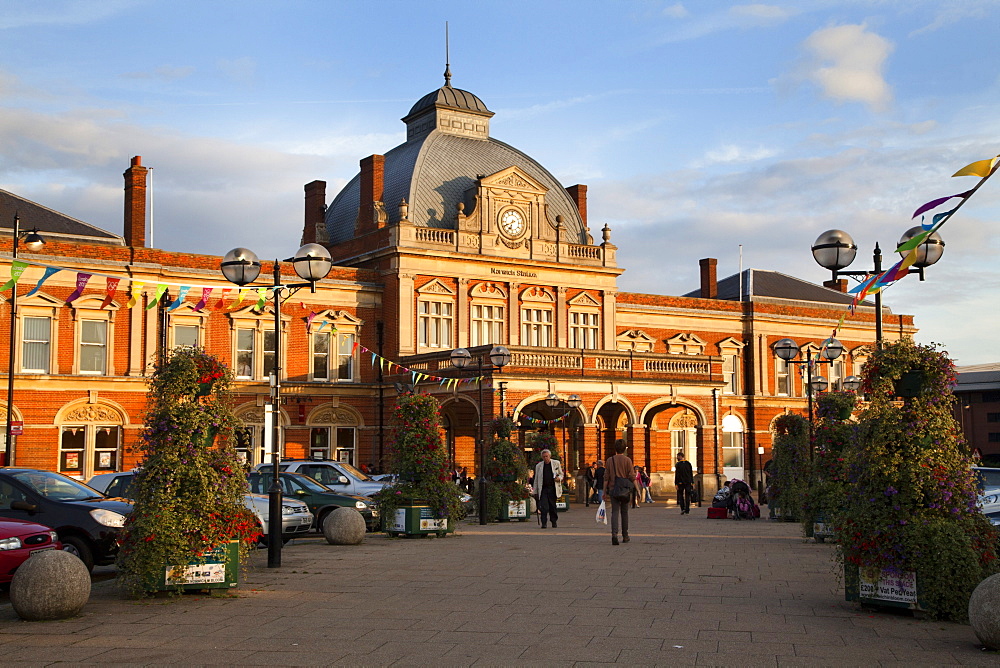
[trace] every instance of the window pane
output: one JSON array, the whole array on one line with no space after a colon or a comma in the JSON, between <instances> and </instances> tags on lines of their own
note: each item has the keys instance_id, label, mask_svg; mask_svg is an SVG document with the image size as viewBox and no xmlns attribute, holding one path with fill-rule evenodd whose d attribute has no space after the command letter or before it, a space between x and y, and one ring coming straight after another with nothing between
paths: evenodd
<instances>
[{"instance_id":1,"label":"window pane","mask_svg":"<svg viewBox=\"0 0 1000 668\"><path fill-rule=\"evenodd\" d=\"M338 380L353 380L353 360L354 338L354 334L343 334L339 336L338 361L338 369L337 376Z\"/></svg>"},{"instance_id":2,"label":"window pane","mask_svg":"<svg viewBox=\"0 0 1000 668\"><path fill-rule=\"evenodd\" d=\"M80 369L81 373L105 373L107 321L101 321L83 320L81 324Z\"/></svg>"},{"instance_id":3,"label":"window pane","mask_svg":"<svg viewBox=\"0 0 1000 668\"><path fill-rule=\"evenodd\" d=\"M330 333L318 333L313 335L313 378L316 380L329 380L329 351Z\"/></svg>"},{"instance_id":4,"label":"window pane","mask_svg":"<svg viewBox=\"0 0 1000 668\"><path fill-rule=\"evenodd\" d=\"M264 377L268 377L275 369L275 330L265 330L263 333L263 346L264 352L263 365L263 373Z\"/></svg>"},{"instance_id":5,"label":"window pane","mask_svg":"<svg viewBox=\"0 0 1000 668\"><path fill-rule=\"evenodd\" d=\"M174 343L174 347L181 346L194 347L198 346L198 327L190 325L177 325L173 327Z\"/></svg>"},{"instance_id":6,"label":"window pane","mask_svg":"<svg viewBox=\"0 0 1000 668\"><path fill-rule=\"evenodd\" d=\"M254 365L254 331L250 329L239 329L237 332L237 349L236 372L237 377L244 378L252 378Z\"/></svg>"},{"instance_id":7,"label":"window pane","mask_svg":"<svg viewBox=\"0 0 1000 668\"><path fill-rule=\"evenodd\" d=\"M41 373L49 373L50 347L50 335L51 319L47 317L23 317L22 322L22 371Z\"/></svg>"}]
</instances>

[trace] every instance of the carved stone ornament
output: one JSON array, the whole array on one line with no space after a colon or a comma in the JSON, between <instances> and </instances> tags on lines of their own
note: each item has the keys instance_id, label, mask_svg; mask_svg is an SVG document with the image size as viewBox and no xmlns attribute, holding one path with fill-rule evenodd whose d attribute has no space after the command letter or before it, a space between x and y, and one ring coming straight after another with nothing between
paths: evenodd
<instances>
[{"instance_id":1,"label":"carved stone ornament","mask_svg":"<svg viewBox=\"0 0 1000 668\"><path fill-rule=\"evenodd\" d=\"M532 184L529 183L516 174L512 173L507 176L495 182L498 185L502 185L520 188L533 188Z\"/></svg>"},{"instance_id":2,"label":"carved stone ornament","mask_svg":"<svg viewBox=\"0 0 1000 668\"><path fill-rule=\"evenodd\" d=\"M497 240L505 246L511 249L516 249L521 247L524 242L524 240L513 241L509 240L502 236L498 236Z\"/></svg>"},{"instance_id":3,"label":"carved stone ornament","mask_svg":"<svg viewBox=\"0 0 1000 668\"><path fill-rule=\"evenodd\" d=\"M698 425L698 420L696 416L688 411L686 410L673 416L670 421L670 429L685 429L696 428Z\"/></svg>"},{"instance_id":4,"label":"carved stone ornament","mask_svg":"<svg viewBox=\"0 0 1000 668\"><path fill-rule=\"evenodd\" d=\"M349 425L356 425L357 421L353 414L349 411L341 408L329 408L319 412L310 420L310 424L326 424Z\"/></svg>"},{"instance_id":5,"label":"carved stone ornament","mask_svg":"<svg viewBox=\"0 0 1000 668\"><path fill-rule=\"evenodd\" d=\"M238 415L244 422L252 424L263 424L265 421L265 412L263 407L252 407L239 413Z\"/></svg>"},{"instance_id":6,"label":"carved stone ornament","mask_svg":"<svg viewBox=\"0 0 1000 668\"><path fill-rule=\"evenodd\" d=\"M120 424L122 421L120 414L115 410L99 405L85 405L73 410L64 418L63 422L90 423L111 423Z\"/></svg>"}]
</instances>

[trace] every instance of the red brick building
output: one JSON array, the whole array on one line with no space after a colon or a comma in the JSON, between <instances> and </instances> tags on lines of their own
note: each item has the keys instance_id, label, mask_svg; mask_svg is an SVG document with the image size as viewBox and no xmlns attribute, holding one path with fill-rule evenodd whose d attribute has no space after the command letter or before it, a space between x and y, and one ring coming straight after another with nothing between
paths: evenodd
<instances>
[{"instance_id":1,"label":"red brick building","mask_svg":"<svg viewBox=\"0 0 1000 668\"><path fill-rule=\"evenodd\" d=\"M448 446L457 465L475 472L478 422L506 412L522 419L522 440L534 429L551 429L560 440L566 463L574 470L607 454L616 437L629 440L633 460L647 467L658 487L669 490L674 456L683 449L707 492L724 477L753 477L770 452L772 420L787 410L803 411L806 401L798 368L775 358L773 343L788 336L812 351L829 335L852 299L841 292L770 271L750 270L717 281L715 259L701 259L701 287L681 297L619 292L617 249L605 224L596 243L588 221L586 185L563 186L534 159L489 135L491 112L477 96L447 84L418 101L406 116L407 141L384 154L361 159L359 173L329 204L323 180L306 184L303 242L320 242L330 249L336 267L312 295L304 290L282 306L283 452L286 457L325 456L377 467L388 442L386 426L398 390L411 383L439 398ZM240 444L252 463L264 457L261 434L274 341L270 302L258 310L256 292L237 306L234 289L219 273L220 258L145 248L145 169L137 157L125 175L125 230L120 237L0 191L0 223L20 213L22 228L37 226L50 242L35 256L22 251L18 257L63 268L30 297L18 297L14 417L25 425L15 449L17 463L82 475L134 465L129 450L141 427L145 379L160 346L202 345L237 369L239 412L249 424ZM847 353L822 372L834 382L859 371L866 345L874 340L874 308L863 304L838 333ZM78 271L122 277L123 289L105 309L103 277L68 306ZM883 310L887 339L914 333L912 318ZM511 350L511 362L502 369L491 368L488 352L497 343ZM469 348L473 367L458 372L448 360L454 348ZM44 271L32 264L19 283L19 296L27 293ZM170 307L143 308L166 283ZM0 336L4 353L11 320L8 303ZM450 378L485 378L482 405L476 381L456 384ZM206 308L196 308L202 289L215 288ZM223 308L217 308L223 287L232 290Z\"/></svg>"}]
</instances>

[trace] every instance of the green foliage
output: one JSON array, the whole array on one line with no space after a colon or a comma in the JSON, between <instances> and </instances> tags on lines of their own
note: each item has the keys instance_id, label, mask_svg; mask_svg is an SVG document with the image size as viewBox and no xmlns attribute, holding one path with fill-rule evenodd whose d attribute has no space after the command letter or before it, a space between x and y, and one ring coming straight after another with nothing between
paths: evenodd
<instances>
[{"instance_id":1,"label":"green foliage","mask_svg":"<svg viewBox=\"0 0 1000 668\"><path fill-rule=\"evenodd\" d=\"M808 487L809 467L809 446L808 419L794 413L788 413L778 417L774 424L775 433L772 448L772 468L770 483L769 503L781 509L784 514L799 517L802 499Z\"/></svg>"},{"instance_id":2,"label":"green foliage","mask_svg":"<svg viewBox=\"0 0 1000 668\"><path fill-rule=\"evenodd\" d=\"M551 450L551 458L555 460L560 460L559 444L554 434L548 431L540 431L529 434L528 444L531 449L528 463L529 469L533 469L536 464L541 460L541 452L546 449Z\"/></svg>"},{"instance_id":3,"label":"green foliage","mask_svg":"<svg viewBox=\"0 0 1000 668\"><path fill-rule=\"evenodd\" d=\"M528 470L522 450L515 444L505 438L499 438L492 442L487 452L486 477L491 481L487 486L487 518L495 518L499 516L501 508L507 505L509 501L518 501L528 498L529 494L524 484Z\"/></svg>"},{"instance_id":4,"label":"green foliage","mask_svg":"<svg viewBox=\"0 0 1000 668\"><path fill-rule=\"evenodd\" d=\"M493 418L491 429L493 434L501 439L509 439L513 431L516 427L516 423L512 418L504 416Z\"/></svg>"},{"instance_id":5,"label":"green foliage","mask_svg":"<svg viewBox=\"0 0 1000 668\"><path fill-rule=\"evenodd\" d=\"M844 454L847 483L843 507L833 517L839 538L838 557L847 566L856 566L871 577L884 569L890 573L915 572L922 599L932 616L958 620L966 619L969 596L982 579L998 571L996 532L976 506L977 491L971 469L972 461L963 451L959 427L952 416L954 371L951 360L933 344L925 347L905 338L875 350L862 371L863 389L871 401L859 417L858 437L848 444ZM922 385L916 397L898 402L896 382L911 370L922 374Z\"/></svg>"},{"instance_id":6,"label":"green foliage","mask_svg":"<svg viewBox=\"0 0 1000 668\"><path fill-rule=\"evenodd\" d=\"M856 394L849 392L828 392L817 395L816 421L814 425L813 456L806 476L809 481L800 500L799 515L806 535L811 535L814 521L821 517L827 520L843 505L846 493L846 466L843 452L857 436L858 423L846 421L842 416L850 416L857 403Z\"/></svg>"},{"instance_id":7,"label":"green foliage","mask_svg":"<svg viewBox=\"0 0 1000 668\"><path fill-rule=\"evenodd\" d=\"M227 438L238 422L231 409L228 394L233 375L217 360L201 350L184 347L170 351L149 380L149 396L140 448L142 465L131 486L134 503L133 511L126 520L118 562L121 583L132 596L154 589L156 581L168 564L204 563L204 554L234 539L241 541L240 558L244 564L260 533L256 518L244 505L243 496L247 489L246 468L238 459L231 440ZM196 396L208 392L202 400ZM211 387L200 387L204 381Z\"/></svg>"},{"instance_id":8,"label":"green foliage","mask_svg":"<svg viewBox=\"0 0 1000 668\"><path fill-rule=\"evenodd\" d=\"M441 437L438 402L428 395L413 393L400 396L393 417L393 431L389 458L391 469L399 474L399 482L376 493L373 498L378 502L381 516L388 522L394 516L397 508L419 501L430 506L436 518L447 518L451 527L463 516L460 490L452 481L448 461L448 454Z\"/></svg>"}]
</instances>

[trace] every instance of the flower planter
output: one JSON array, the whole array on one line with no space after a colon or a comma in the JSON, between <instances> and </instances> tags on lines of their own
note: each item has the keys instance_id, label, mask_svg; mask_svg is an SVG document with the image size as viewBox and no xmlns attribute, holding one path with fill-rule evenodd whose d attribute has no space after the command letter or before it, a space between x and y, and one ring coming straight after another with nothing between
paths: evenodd
<instances>
[{"instance_id":1,"label":"flower planter","mask_svg":"<svg viewBox=\"0 0 1000 668\"><path fill-rule=\"evenodd\" d=\"M193 561L185 565L168 565L152 584L150 591L200 590L207 589L230 589L238 586L239 566L239 540L230 540L226 546L219 547L210 554L204 563Z\"/></svg>"},{"instance_id":2,"label":"flower planter","mask_svg":"<svg viewBox=\"0 0 1000 668\"><path fill-rule=\"evenodd\" d=\"M529 514L529 502L526 500L508 500L506 504L501 504L499 515L499 521L504 522L515 521L519 521L523 522L528 520Z\"/></svg>"},{"instance_id":3,"label":"flower planter","mask_svg":"<svg viewBox=\"0 0 1000 668\"><path fill-rule=\"evenodd\" d=\"M828 539L835 540L836 536L832 526L826 522L826 518L821 515L816 517L813 523L813 536L816 542L823 543Z\"/></svg>"},{"instance_id":4,"label":"flower planter","mask_svg":"<svg viewBox=\"0 0 1000 668\"><path fill-rule=\"evenodd\" d=\"M918 611L928 610L923 604L917 574L912 572L895 575L883 570L878 575L877 580L862 576L859 567L852 565L845 565L845 599L849 601L857 601L864 605L886 607L902 608Z\"/></svg>"},{"instance_id":5,"label":"flower planter","mask_svg":"<svg viewBox=\"0 0 1000 668\"><path fill-rule=\"evenodd\" d=\"M431 506L415 504L397 507L393 517L385 516L383 521L386 533L391 536L425 536L433 534L441 537L454 531L454 526L445 518L435 518Z\"/></svg>"}]
</instances>

